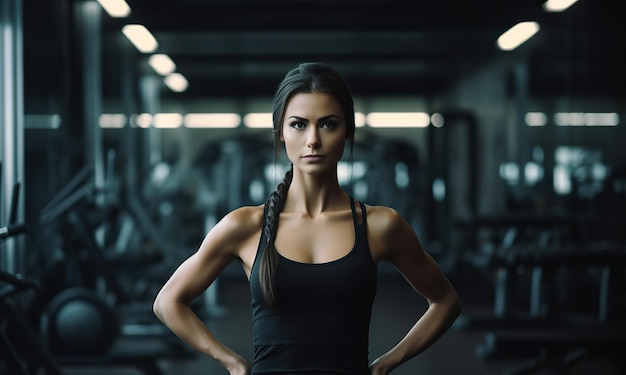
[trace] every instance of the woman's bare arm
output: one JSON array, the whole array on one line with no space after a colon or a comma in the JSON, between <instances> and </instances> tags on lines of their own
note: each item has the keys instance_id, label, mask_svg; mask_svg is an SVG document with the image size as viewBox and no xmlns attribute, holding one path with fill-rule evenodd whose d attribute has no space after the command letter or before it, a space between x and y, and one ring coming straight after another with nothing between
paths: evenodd
<instances>
[{"instance_id":1,"label":"woman's bare arm","mask_svg":"<svg viewBox=\"0 0 626 375\"><path fill-rule=\"evenodd\" d=\"M423 248L417 236L411 227L395 210L384 207L372 207L367 214L370 247L376 261L389 261L394 265L413 288L428 301L428 308L424 314L420 316L408 333L391 349L373 362L371 366L372 374L380 375L389 373L398 366L421 353L441 337L450 327L460 313L461 304L456 291L437 264Z\"/></svg>"},{"instance_id":2,"label":"woman's bare arm","mask_svg":"<svg viewBox=\"0 0 626 375\"><path fill-rule=\"evenodd\" d=\"M247 374L249 370L246 361L216 338L190 307L190 303L207 289L232 261L240 260L247 274L253 260L251 246L258 244L261 228L263 209L256 207L245 207L236 210L225 216L205 237L198 250L178 267L157 295L153 307L155 315L181 339L196 350L219 362L232 374Z\"/></svg>"}]
</instances>

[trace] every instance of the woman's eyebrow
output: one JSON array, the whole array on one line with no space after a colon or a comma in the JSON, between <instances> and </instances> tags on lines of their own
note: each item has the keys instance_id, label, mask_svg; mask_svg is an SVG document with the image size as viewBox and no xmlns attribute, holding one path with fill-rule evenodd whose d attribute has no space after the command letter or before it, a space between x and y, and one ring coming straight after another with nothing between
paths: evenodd
<instances>
[{"instance_id":1,"label":"woman's eyebrow","mask_svg":"<svg viewBox=\"0 0 626 375\"><path fill-rule=\"evenodd\" d=\"M320 118L318 121L323 121L333 119L338 119L339 121L340 117L337 115L332 114ZM309 120L300 116L292 115L287 118L291 119L295 119L299 121L306 122L310 121Z\"/></svg>"},{"instance_id":2,"label":"woman's eyebrow","mask_svg":"<svg viewBox=\"0 0 626 375\"><path fill-rule=\"evenodd\" d=\"M339 120L341 118L338 116L333 114L331 115L325 116L319 119L321 121L326 120L335 119Z\"/></svg>"}]
</instances>

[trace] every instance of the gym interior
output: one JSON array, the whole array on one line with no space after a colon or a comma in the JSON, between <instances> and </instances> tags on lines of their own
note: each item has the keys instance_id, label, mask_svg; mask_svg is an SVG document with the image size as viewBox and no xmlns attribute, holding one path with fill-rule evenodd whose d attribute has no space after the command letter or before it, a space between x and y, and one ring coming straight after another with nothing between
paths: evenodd
<instances>
[{"instance_id":1,"label":"gym interior","mask_svg":"<svg viewBox=\"0 0 626 375\"><path fill-rule=\"evenodd\" d=\"M240 206L262 204L286 168L285 158L274 159L270 115L274 90L285 72L302 61L326 61L343 72L354 94L357 125L354 151L339 164L340 185L356 198L372 205L387 205L402 213L459 292L464 311L451 328L434 346L392 372L398 375L433 374L625 374L623 349L626 339L626 234L626 82L623 22L620 1L579 0L560 8L545 0L438 2L409 1L159 0L96 1L92 0L0 0L0 374L15 375L166 375L227 374L218 364L188 348L158 321L151 310L155 295L177 266L197 249L205 234L229 211ZM253 357L250 299L247 279L238 264L232 264L192 307L221 340L247 358ZM394 268L381 264L371 326L370 354L378 356L400 339L427 307ZM531 27L531 33L515 47L500 42L506 30L518 24ZM132 40L132 28L147 32L138 40Z\"/></svg>"}]
</instances>

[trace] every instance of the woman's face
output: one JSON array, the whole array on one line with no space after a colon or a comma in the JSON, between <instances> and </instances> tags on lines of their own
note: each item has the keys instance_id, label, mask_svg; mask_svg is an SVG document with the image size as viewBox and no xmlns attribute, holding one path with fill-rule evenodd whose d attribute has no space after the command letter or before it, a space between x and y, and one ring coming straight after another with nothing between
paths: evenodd
<instances>
[{"instance_id":1,"label":"woman's face","mask_svg":"<svg viewBox=\"0 0 626 375\"><path fill-rule=\"evenodd\" d=\"M281 132L281 139L285 144L287 154L294 167L308 174L319 174L327 171L331 168L336 171L336 166L343 154L346 137L346 129L345 116L339 103L333 96L323 93L301 93L293 96L289 101L286 107Z\"/></svg>"}]
</instances>

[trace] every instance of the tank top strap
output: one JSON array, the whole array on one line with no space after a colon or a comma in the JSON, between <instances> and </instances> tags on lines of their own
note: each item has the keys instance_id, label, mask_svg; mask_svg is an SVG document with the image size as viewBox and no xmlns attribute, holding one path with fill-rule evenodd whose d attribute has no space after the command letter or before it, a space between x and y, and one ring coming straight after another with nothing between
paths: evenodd
<instances>
[{"instance_id":1,"label":"tank top strap","mask_svg":"<svg viewBox=\"0 0 626 375\"><path fill-rule=\"evenodd\" d=\"M350 203L352 215L353 221L355 228L357 227L358 223L356 215L356 211L355 204L354 200L352 196L350 196Z\"/></svg>"},{"instance_id":2,"label":"tank top strap","mask_svg":"<svg viewBox=\"0 0 626 375\"><path fill-rule=\"evenodd\" d=\"M354 199L351 195L350 198L350 203L352 212L353 222L355 227L358 227L363 224L366 223L366 211L365 204L361 201L359 201L359 205L361 209L361 219L360 223L357 219L356 208L355 204Z\"/></svg>"},{"instance_id":3,"label":"tank top strap","mask_svg":"<svg viewBox=\"0 0 626 375\"><path fill-rule=\"evenodd\" d=\"M361 222L360 224L365 226L366 222L366 209L365 204L361 201L359 201L359 202L361 209Z\"/></svg>"}]
</instances>

